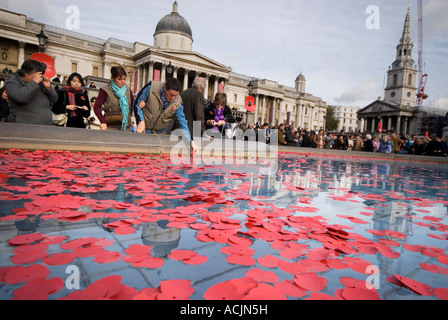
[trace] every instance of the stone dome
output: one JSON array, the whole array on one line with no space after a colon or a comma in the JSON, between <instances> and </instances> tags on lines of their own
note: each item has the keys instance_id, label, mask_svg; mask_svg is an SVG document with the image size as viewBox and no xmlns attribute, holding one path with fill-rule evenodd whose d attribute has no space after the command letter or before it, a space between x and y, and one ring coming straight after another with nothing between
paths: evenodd
<instances>
[{"instance_id":1,"label":"stone dome","mask_svg":"<svg viewBox=\"0 0 448 320\"><path fill-rule=\"evenodd\" d=\"M179 15L178 10L178 5L176 1L173 5L173 12L167 15L160 20L156 27L154 36L163 33L179 33L186 36L192 40L192 33L191 28L186 19Z\"/></svg>"},{"instance_id":2,"label":"stone dome","mask_svg":"<svg viewBox=\"0 0 448 320\"><path fill-rule=\"evenodd\" d=\"M301 72L298 77L297 76L296 81L306 81L306 78L305 77Z\"/></svg>"}]
</instances>

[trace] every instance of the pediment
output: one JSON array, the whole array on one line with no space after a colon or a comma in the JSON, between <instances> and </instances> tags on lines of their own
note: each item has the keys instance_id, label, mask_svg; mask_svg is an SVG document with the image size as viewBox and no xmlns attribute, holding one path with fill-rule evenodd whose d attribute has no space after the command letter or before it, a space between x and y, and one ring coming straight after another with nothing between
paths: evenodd
<instances>
[{"instance_id":1,"label":"pediment","mask_svg":"<svg viewBox=\"0 0 448 320\"><path fill-rule=\"evenodd\" d=\"M358 115L367 114L378 114L392 112L398 112L400 111L400 107L401 106L390 103L384 102L386 101L381 101L377 100L358 112Z\"/></svg>"},{"instance_id":2,"label":"pediment","mask_svg":"<svg viewBox=\"0 0 448 320\"><path fill-rule=\"evenodd\" d=\"M187 66L191 65L196 67L200 66L205 69L212 70L216 70L221 72L228 73L232 71L230 67L224 65L218 62L199 53L192 51L169 50L157 49L152 49L147 51L146 55L151 56L154 60L158 55L165 60L170 60L173 65L179 64L177 65Z\"/></svg>"}]
</instances>

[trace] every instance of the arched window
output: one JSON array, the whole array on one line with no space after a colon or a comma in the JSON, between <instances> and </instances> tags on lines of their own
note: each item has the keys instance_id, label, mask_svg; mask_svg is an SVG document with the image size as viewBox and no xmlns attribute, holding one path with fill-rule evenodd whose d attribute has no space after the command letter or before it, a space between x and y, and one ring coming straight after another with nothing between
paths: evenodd
<instances>
[{"instance_id":1,"label":"arched window","mask_svg":"<svg viewBox=\"0 0 448 320\"><path fill-rule=\"evenodd\" d=\"M398 76L399 75L395 74L393 76L393 84L394 86L397 85L398 81Z\"/></svg>"},{"instance_id":2,"label":"arched window","mask_svg":"<svg viewBox=\"0 0 448 320\"><path fill-rule=\"evenodd\" d=\"M411 86L412 84L412 74L409 74L408 81L408 85Z\"/></svg>"}]
</instances>

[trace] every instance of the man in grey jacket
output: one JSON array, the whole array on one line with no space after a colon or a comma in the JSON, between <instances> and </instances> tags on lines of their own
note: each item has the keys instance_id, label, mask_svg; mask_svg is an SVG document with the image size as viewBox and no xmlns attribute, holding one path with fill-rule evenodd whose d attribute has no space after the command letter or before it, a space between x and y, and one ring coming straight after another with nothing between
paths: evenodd
<instances>
[{"instance_id":1,"label":"man in grey jacket","mask_svg":"<svg viewBox=\"0 0 448 320\"><path fill-rule=\"evenodd\" d=\"M10 111L9 122L46 125L52 125L52 116L51 107L53 103L57 102L58 96L55 90L51 85L50 79L44 77L46 65L34 60L28 60L23 63L21 68L15 73L13 77L8 80L5 85L8 95L11 112Z\"/></svg>"}]
</instances>

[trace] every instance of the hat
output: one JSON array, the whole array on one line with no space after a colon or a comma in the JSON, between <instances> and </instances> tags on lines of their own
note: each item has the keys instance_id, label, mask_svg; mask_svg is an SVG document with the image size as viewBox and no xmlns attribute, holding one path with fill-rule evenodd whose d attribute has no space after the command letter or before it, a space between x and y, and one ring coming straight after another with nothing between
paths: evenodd
<instances>
[{"instance_id":1,"label":"hat","mask_svg":"<svg viewBox=\"0 0 448 320\"><path fill-rule=\"evenodd\" d=\"M367 134L366 137L369 141L370 140L372 139L372 136L369 134Z\"/></svg>"}]
</instances>

